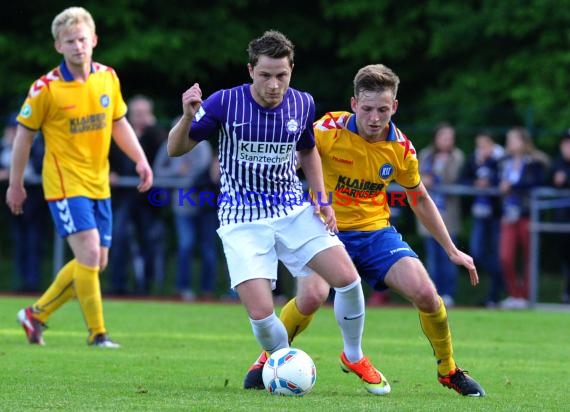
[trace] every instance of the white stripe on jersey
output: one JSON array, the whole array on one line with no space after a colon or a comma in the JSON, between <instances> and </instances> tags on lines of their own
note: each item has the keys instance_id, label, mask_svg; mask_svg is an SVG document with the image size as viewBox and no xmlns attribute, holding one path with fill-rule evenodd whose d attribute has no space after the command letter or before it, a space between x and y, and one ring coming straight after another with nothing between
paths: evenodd
<instances>
[{"instance_id":1,"label":"white stripe on jersey","mask_svg":"<svg viewBox=\"0 0 570 412\"><path fill-rule=\"evenodd\" d=\"M266 109L258 105L250 95L249 84L221 91L213 95L204 102L205 117L211 120L205 124L210 126L215 118L219 134L219 155L221 170L221 192L218 202L219 207L218 214L221 225L287 215L297 205L302 204L304 195L296 171L296 150L314 147L314 137L312 127L315 109L313 99L310 94L289 88L281 105L274 109ZM205 138L200 131L200 121L195 121L191 131L192 138Z\"/></svg>"}]
</instances>

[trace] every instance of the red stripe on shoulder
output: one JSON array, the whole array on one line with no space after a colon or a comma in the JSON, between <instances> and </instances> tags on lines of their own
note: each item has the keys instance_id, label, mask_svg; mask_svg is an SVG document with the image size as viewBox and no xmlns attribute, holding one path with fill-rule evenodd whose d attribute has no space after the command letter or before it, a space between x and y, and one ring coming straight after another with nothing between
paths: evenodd
<instances>
[{"instance_id":1,"label":"red stripe on shoulder","mask_svg":"<svg viewBox=\"0 0 570 412\"><path fill-rule=\"evenodd\" d=\"M114 72L114 70L112 67L101 64L102 63L93 62L92 66L95 73L96 72L106 72L104 71Z\"/></svg>"},{"instance_id":2,"label":"red stripe on shoulder","mask_svg":"<svg viewBox=\"0 0 570 412\"><path fill-rule=\"evenodd\" d=\"M403 159L404 158L405 159L409 154L415 156L416 156L416 151L414 147L411 142L405 134L398 129L396 135L397 133L398 139L398 143L405 147Z\"/></svg>"},{"instance_id":3,"label":"red stripe on shoulder","mask_svg":"<svg viewBox=\"0 0 570 412\"><path fill-rule=\"evenodd\" d=\"M345 113L340 114L336 113L328 112L319 120L315 122L314 127L320 130L328 130L339 129L344 128L346 124L350 115L351 114Z\"/></svg>"},{"instance_id":4,"label":"red stripe on shoulder","mask_svg":"<svg viewBox=\"0 0 570 412\"><path fill-rule=\"evenodd\" d=\"M49 84L53 81L59 79L60 75L58 67L45 75L42 76L31 85L29 92L29 97L34 97L38 95L44 87L49 88Z\"/></svg>"}]
</instances>

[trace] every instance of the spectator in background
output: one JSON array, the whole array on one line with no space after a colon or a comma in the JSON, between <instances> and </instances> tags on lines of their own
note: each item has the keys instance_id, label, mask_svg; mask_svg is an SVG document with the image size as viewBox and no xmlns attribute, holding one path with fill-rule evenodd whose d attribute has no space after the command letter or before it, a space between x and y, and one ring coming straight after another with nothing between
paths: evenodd
<instances>
[{"instance_id":1,"label":"spectator in background","mask_svg":"<svg viewBox=\"0 0 570 412\"><path fill-rule=\"evenodd\" d=\"M501 302L501 307L508 309L520 309L528 306L530 268L529 255L530 240L529 227L529 190L545 182L546 160L545 155L535 149L529 131L522 127L513 127L506 132L506 156L499 162L500 178L499 188L502 194L502 214L500 231L499 254L509 296ZM522 253L523 276L519 276L517 265L520 249Z\"/></svg>"},{"instance_id":2,"label":"spectator in background","mask_svg":"<svg viewBox=\"0 0 570 412\"><path fill-rule=\"evenodd\" d=\"M559 144L559 153L555 159L552 166L552 171L551 182L554 187L567 190L570 189L570 128L563 135ZM568 304L570 301L570 233L566 232L557 235L558 244L561 259L563 279L562 302ZM567 224L570 222L570 207L556 208L554 214L555 221Z\"/></svg>"},{"instance_id":3,"label":"spectator in background","mask_svg":"<svg viewBox=\"0 0 570 412\"><path fill-rule=\"evenodd\" d=\"M497 196L481 194L474 197L471 205L472 225L470 244L470 252L475 262L477 267L481 268L490 276L490 280L487 298L483 304L487 307L496 307L501 299L504 288L504 280L498 254L500 218L501 212L500 200ZM475 136L475 151L467 160L463 172L461 182L479 189L486 189L497 188L499 182L498 159L504 154L504 149L495 142L490 132L481 132Z\"/></svg>"},{"instance_id":4,"label":"spectator in background","mask_svg":"<svg viewBox=\"0 0 570 412\"><path fill-rule=\"evenodd\" d=\"M213 300L217 270L218 244L216 231L218 227L217 210L217 202L219 178L219 164L214 159L212 147L208 141L202 141L191 151L182 156L172 158L168 156L166 142L161 147L155 159L153 169L157 177L179 178L179 184L172 190L170 203L172 207L177 238L176 291L184 301L193 301L198 297L205 300ZM200 289L197 294L193 289L194 247L199 244L200 258ZM188 200L183 197L186 193L191 193Z\"/></svg>"},{"instance_id":5,"label":"spectator in background","mask_svg":"<svg viewBox=\"0 0 570 412\"><path fill-rule=\"evenodd\" d=\"M436 128L432 144L419 152L419 164L422 181L428 190L433 200L440 212L447 228L454 243L457 243L457 235L460 229L460 199L456 196L445 194L437 191L439 186L458 182L464 163L464 153L456 145L455 141L456 137L454 127L448 123L441 123ZM419 233L425 238L426 266L446 306L450 307L454 305L458 268L448 257L444 250L435 239L429 233L425 227L418 222Z\"/></svg>"},{"instance_id":6,"label":"spectator in background","mask_svg":"<svg viewBox=\"0 0 570 412\"><path fill-rule=\"evenodd\" d=\"M161 214L162 210L150 204L146 194L138 192L133 186L115 186L119 177L136 177L135 164L119 150L118 146L112 145L110 154L111 174L111 183L113 190L113 247L110 253L110 294L124 295L132 292L129 286L129 262L132 262L135 275L135 293L145 295L150 293L154 281L161 287L165 269L165 227ZM154 105L151 99L142 95L136 95L129 100L127 116L151 165L159 148L167 138L167 131L158 124L154 112Z\"/></svg>"},{"instance_id":7,"label":"spectator in background","mask_svg":"<svg viewBox=\"0 0 570 412\"><path fill-rule=\"evenodd\" d=\"M42 233L46 233L50 225L45 223L48 217L42 189L40 184L42 161L44 149L42 136L38 135L34 140L30 154L30 160L27 164L24 171L24 181L29 184L27 188L27 200L23 206L23 214L19 215L10 214L9 218L15 269L12 273L12 290L20 292L36 292L41 290L41 269L43 250ZM0 182L8 182L11 163L12 150L18 124L16 118L18 113L11 113L8 118L5 126L0 148Z\"/></svg>"}]
</instances>

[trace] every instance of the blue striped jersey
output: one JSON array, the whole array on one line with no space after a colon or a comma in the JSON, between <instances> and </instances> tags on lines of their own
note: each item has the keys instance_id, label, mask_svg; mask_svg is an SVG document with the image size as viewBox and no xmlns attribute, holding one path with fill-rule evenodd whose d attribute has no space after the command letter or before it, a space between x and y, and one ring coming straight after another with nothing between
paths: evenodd
<instances>
[{"instance_id":1,"label":"blue striped jersey","mask_svg":"<svg viewBox=\"0 0 570 412\"><path fill-rule=\"evenodd\" d=\"M303 202L304 197L302 187L296 172L296 151L314 148L315 142L312 125L315 113L315 106L312 96L308 93L288 88L280 105L270 109L260 106L252 97L249 83L234 88L217 91L206 99L195 116L189 135L193 140L200 141L218 135L218 149L221 173L221 186L218 201L218 215L221 225L284 216Z\"/></svg>"}]
</instances>

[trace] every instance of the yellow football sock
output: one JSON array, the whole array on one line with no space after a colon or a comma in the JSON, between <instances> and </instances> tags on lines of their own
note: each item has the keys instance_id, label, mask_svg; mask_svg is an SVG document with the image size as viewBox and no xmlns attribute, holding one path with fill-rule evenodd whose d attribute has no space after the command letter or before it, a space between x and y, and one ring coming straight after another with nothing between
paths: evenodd
<instances>
[{"instance_id":1,"label":"yellow football sock","mask_svg":"<svg viewBox=\"0 0 570 412\"><path fill-rule=\"evenodd\" d=\"M314 313L310 315L305 315L300 312L296 304L296 298L292 298L294 299L289 300L282 309L280 314L280 318L285 326L287 331L290 345L295 337L308 327L314 316Z\"/></svg>"},{"instance_id":2,"label":"yellow football sock","mask_svg":"<svg viewBox=\"0 0 570 412\"><path fill-rule=\"evenodd\" d=\"M50 286L36 302L33 306L34 317L45 324L49 316L60 307L69 300L74 297L73 279L75 268L77 261L74 259L61 268Z\"/></svg>"},{"instance_id":3,"label":"yellow football sock","mask_svg":"<svg viewBox=\"0 0 570 412\"><path fill-rule=\"evenodd\" d=\"M81 307L82 312L89 331L89 342L96 335L102 333L106 333L103 316L102 299L99 278L99 267L90 267L77 262L75 271L74 282L76 295Z\"/></svg>"},{"instance_id":4,"label":"yellow football sock","mask_svg":"<svg viewBox=\"0 0 570 412\"><path fill-rule=\"evenodd\" d=\"M419 310L420 323L424 333L433 348L434 354L437 360L438 368L438 373L443 376L447 375L457 367L453 358L453 350L451 338L451 334L448 321L446 309L441 297L439 297L440 302L440 306L439 310L433 313L426 313Z\"/></svg>"}]
</instances>

